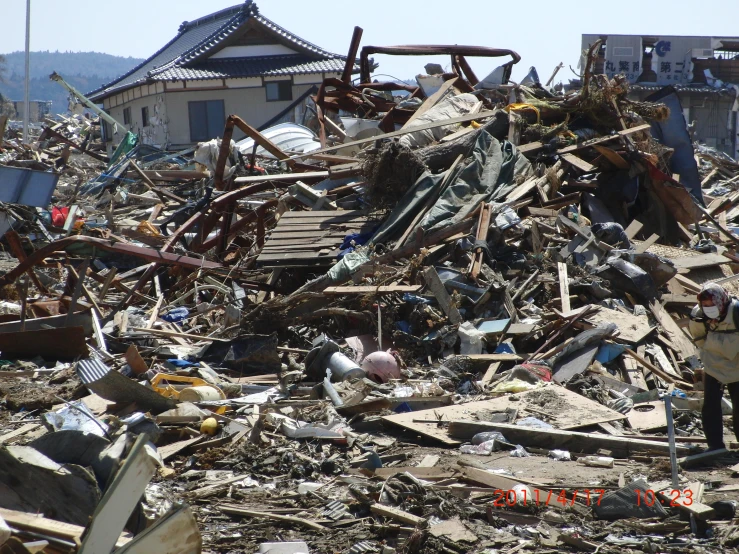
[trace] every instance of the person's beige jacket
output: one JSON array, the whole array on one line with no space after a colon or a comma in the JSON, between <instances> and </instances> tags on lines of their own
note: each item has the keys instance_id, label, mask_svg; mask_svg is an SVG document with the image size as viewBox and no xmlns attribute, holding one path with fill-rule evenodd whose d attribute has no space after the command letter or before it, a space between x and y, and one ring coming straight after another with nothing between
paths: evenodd
<instances>
[{"instance_id":1,"label":"person's beige jacket","mask_svg":"<svg viewBox=\"0 0 739 554\"><path fill-rule=\"evenodd\" d=\"M705 323L692 319L703 315L699 304L694 307L689 325L689 329L695 343L700 349L700 354L705 372L715 378L720 382L725 384L739 381L739 332L734 321L734 312L739 300L733 299L729 307L726 318L718 324L714 330L710 330L706 333Z\"/></svg>"}]
</instances>

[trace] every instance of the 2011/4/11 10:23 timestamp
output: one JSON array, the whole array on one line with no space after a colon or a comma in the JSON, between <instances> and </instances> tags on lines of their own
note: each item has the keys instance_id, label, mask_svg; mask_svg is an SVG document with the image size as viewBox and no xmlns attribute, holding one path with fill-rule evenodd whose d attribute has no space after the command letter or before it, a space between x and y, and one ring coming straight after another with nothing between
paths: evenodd
<instances>
[{"instance_id":1,"label":"2011/4/11 10:23 timestamp","mask_svg":"<svg viewBox=\"0 0 739 554\"><path fill-rule=\"evenodd\" d=\"M581 499L588 506L595 505L599 506L606 491L602 489L590 489L574 490L571 494L563 489L558 492L553 490L545 491L534 489L530 499L526 489L516 490L504 490L498 489L494 492L496 496L493 502L493 506L502 508L507 506L511 507L517 504L541 506L549 506L557 503L563 506L575 504L579 494ZM690 489L680 490L676 489L662 491L658 493L650 489L646 490L634 489L636 506L652 506L658 502L662 505L672 507L689 506L693 504L693 493Z\"/></svg>"}]
</instances>

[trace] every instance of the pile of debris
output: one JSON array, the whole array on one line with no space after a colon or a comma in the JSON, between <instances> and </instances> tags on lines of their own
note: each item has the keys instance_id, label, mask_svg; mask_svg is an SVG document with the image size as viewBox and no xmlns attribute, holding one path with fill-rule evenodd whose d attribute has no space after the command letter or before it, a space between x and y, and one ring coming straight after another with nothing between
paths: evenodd
<instances>
[{"instance_id":1,"label":"pile of debris","mask_svg":"<svg viewBox=\"0 0 739 554\"><path fill-rule=\"evenodd\" d=\"M700 360L685 328L696 294L707 281L735 290L738 163L703 147L696 152L673 128L685 127L682 112L663 104L627 100L627 83L585 70L582 90L561 94L540 82L534 69L522 84L508 81L516 52L466 47L364 47L360 54L360 85L350 83L362 31L356 31L343 80L328 79L315 96L317 135L294 123L259 132L237 116L229 116L223 138L171 155L141 144L130 132L110 157L97 142L100 121L74 119L47 127L35 143L0 142L4 245L0 329L0 542L3 552L378 552L619 551L714 551L739 545L734 520L739 466L706 472L700 468L737 459L730 450L702 452ZM428 65L416 86L370 82L373 54L450 54L453 74ZM511 60L479 81L464 58L469 55L510 56ZM248 136L238 144L231 139L236 127Z\"/></svg>"}]
</instances>

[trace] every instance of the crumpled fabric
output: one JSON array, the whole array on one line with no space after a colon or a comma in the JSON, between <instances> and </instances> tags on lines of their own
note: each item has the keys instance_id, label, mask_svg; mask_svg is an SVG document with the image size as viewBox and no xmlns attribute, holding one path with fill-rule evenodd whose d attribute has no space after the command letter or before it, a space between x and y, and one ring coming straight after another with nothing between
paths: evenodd
<instances>
[{"instance_id":1,"label":"crumpled fabric","mask_svg":"<svg viewBox=\"0 0 739 554\"><path fill-rule=\"evenodd\" d=\"M199 143L193 157L194 161L206 166L213 176L215 173L218 161L222 139L212 139L211 141ZM232 160L233 155L235 151L235 141L231 140L229 155L226 162L223 179L228 180L235 173L236 167Z\"/></svg>"},{"instance_id":2,"label":"crumpled fabric","mask_svg":"<svg viewBox=\"0 0 739 554\"><path fill-rule=\"evenodd\" d=\"M365 253L354 250L342 257L326 274L326 275L330 282L334 283L343 282L350 278L352 274L358 270L360 266L370 261L370 257Z\"/></svg>"},{"instance_id":3,"label":"crumpled fabric","mask_svg":"<svg viewBox=\"0 0 739 554\"><path fill-rule=\"evenodd\" d=\"M357 246L361 246L366 244L371 239L374 234L374 229L373 231L364 233L352 233L345 236L340 248L340 253L338 257L340 259L347 254L353 252Z\"/></svg>"},{"instance_id":4,"label":"crumpled fabric","mask_svg":"<svg viewBox=\"0 0 739 554\"><path fill-rule=\"evenodd\" d=\"M723 319L727 312L727 308L730 302L730 297L727 291L720 285L716 283L705 283L702 288L699 297L702 297L706 295L710 297L714 305L718 307Z\"/></svg>"},{"instance_id":5,"label":"crumpled fabric","mask_svg":"<svg viewBox=\"0 0 739 554\"><path fill-rule=\"evenodd\" d=\"M416 127L443 120L456 118L471 113L479 103L478 98L472 94L466 93L447 97L425 113L414 120L409 127ZM412 132L402 136L399 141L402 145L412 148L419 148L440 140L449 133L456 131L462 125L458 123L421 131Z\"/></svg>"},{"instance_id":6,"label":"crumpled fabric","mask_svg":"<svg viewBox=\"0 0 739 554\"><path fill-rule=\"evenodd\" d=\"M617 223L610 222L606 223L596 223L591 226L591 230L598 239L603 241L610 245L625 249L630 249L631 245L630 241L624 230L623 226Z\"/></svg>"}]
</instances>

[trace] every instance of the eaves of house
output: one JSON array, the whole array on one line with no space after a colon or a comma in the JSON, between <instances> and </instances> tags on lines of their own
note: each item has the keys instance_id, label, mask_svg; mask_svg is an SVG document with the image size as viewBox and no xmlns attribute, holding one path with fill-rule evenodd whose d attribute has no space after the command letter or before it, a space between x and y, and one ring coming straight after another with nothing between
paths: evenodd
<instances>
[{"instance_id":1,"label":"eaves of house","mask_svg":"<svg viewBox=\"0 0 739 554\"><path fill-rule=\"evenodd\" d=\"M251 0L181 25L177 35L161 49L127 73L87 95L93 102L100 102L113 95L138 85L160 81L185 80L198 80L263 76L284 76L304 74L339 73L344 69L346 57L329 52L291 33L260 14L257 5ZM287 46L292 53L277 55L211 58L243 34L247 27L255 29L275 42Z\"/></svg>"}]
</instances>

